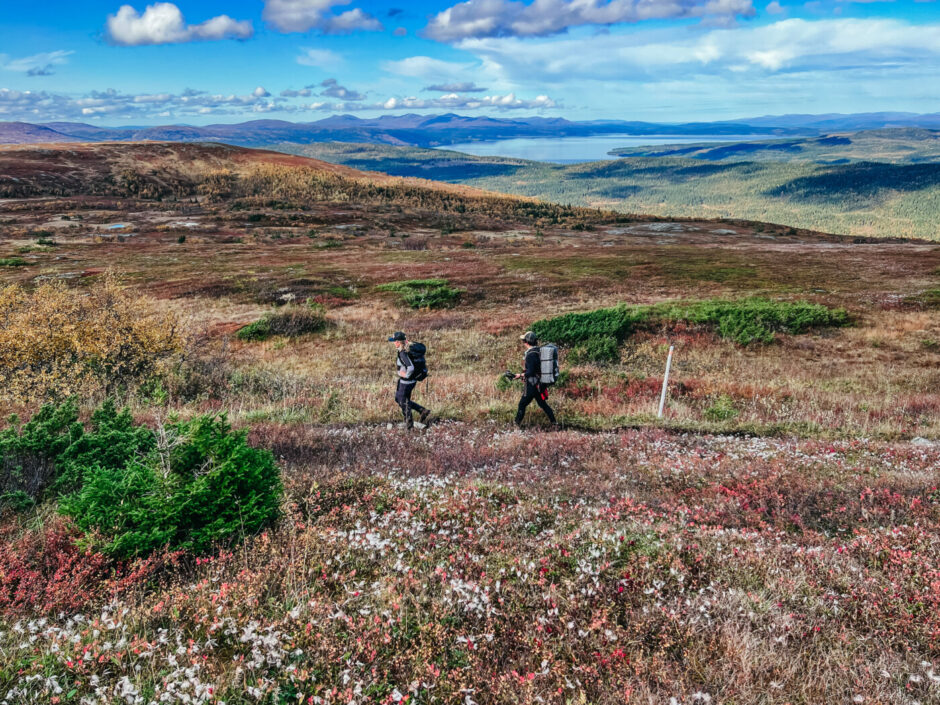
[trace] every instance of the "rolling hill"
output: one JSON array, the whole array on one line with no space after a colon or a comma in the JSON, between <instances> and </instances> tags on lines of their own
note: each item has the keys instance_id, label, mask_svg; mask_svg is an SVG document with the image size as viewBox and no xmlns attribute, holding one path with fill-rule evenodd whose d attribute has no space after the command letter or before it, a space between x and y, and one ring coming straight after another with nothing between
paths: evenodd
<instances>
[{"instance_id":1,"label":"rolling hill","mask_svg":"<svg viewBox=\"0 0 940 705\"><path fill-rule=\"evenodd\" d=\"M940 140L936 131L901 129L792 140L666 146L621 150L625 156L615 160L563 165L496 157L478 157L458 152L361 144L277 145L273 148L364 169L400 175L407 174L564 203L666 217L738 218L856 236L884 236L940 239Z\"/></svg>"}]
</instances>

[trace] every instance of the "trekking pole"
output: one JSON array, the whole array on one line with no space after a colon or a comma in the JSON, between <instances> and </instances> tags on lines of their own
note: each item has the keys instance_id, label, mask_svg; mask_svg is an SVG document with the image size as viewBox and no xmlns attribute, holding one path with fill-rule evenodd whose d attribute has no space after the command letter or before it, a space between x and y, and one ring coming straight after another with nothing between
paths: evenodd
<instances>
[{"instance_id":1,"label":"trekking pole","mask_svg":"<svg viewBox=\"0 0 940 705\"><path fill-rule=\"evenodd\" d=\"M663 416L666 398L669 377L674 348L675 347L670 345L666 366L660 401L658 414L658 418L662 418Z\"/></svg>"}]
</instances>

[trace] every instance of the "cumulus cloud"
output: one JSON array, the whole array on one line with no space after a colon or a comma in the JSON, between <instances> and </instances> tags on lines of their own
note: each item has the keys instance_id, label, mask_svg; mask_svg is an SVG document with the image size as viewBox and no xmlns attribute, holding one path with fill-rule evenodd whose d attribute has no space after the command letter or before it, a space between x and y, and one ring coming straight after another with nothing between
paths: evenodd
<instances>
[{"instance_id":1,"label":"cumulus cloud","mask_svg":"<svg viewBox=\"0 0 940 705\"><path fill-rule=\"evenodd\" d=\"M287 98L306 97L310 97L312 94L312 90L308 87L299 90L291 89L286 89L280 92L280 97Z\"/></svg>"},{"instance_id":2,"label":"cumulus cloud","mask_svg":"<svg viewBox=\"0 0 940 705\"><path fill-rule=\"evenodd\" d=\"M165 93L153 94L128 94L111 89L91 92L79 97L51 93L0 89L0 120L19 119L34 121L77 120L100 118L127 120L208 115L212 114L229 115L275 112L298 112L301 107L290 104L281 98L272 98L269 92L261 86L246 94L215 94L205 91L187 89L178 94Z\"/></svg>"},{"instance_id":3,"label":"cumulus cloud","mask_svg":"<svg viewBox=\"0 0 940 705\"><path fill-rule=\"evenodd\" d=\"M882 72L940 60L940 24L914 25L889 19L841 19L814 21L788 19L770 25L731 29L715 29L693 36L666 39L661 32L635 32L626 37L614 34L588 38L559 38L537 41L515 39L475 39L462 41L458 46L473 53L510 80L555 83L604 80L629 81L668 80L696 75L797 72L821 69L830 72L854 70L867 66Z\"/></svg>"},{"instance_id":4,"label":"cumulus cloud","mask_svg":"<svg viewBox=\"0 0 940 705\"><path fill-rule=\"evenodd\" d=\"M129 5L123 5L117 13L108 17L106 27L107 40L116 45L128 46L154 45L230 39L246 39L251 37L254 31L251 21L237 21L226 15L217 16L199 24L187 24L180 9L174 3L158 2L146 7L143 13L139 13L135 8Z\"/></svg>"},{"instance_id":5,"label":"cumulus cloud","mask_svg":"<svg viewBox=\"0 0 940 705\"><path fill-rule=\"evenodd\" d=\"M437 84L427 86L422 90L447 93L468 93L483 92L487 90L485 87L480 87L472 82L453 82L455 83Z\"/></svg>"},{"instance_id":6,"label":"cumulus cloud","mask_svg":"<svg viewBox=\"0 0 940 705\"><path fill-rule=\"evenodd\" d=\"M297 59L297 63L301 65L322 68L329 68L339 66L346 63L342 56L332 51L324 49L304 48L302 53Z\"/></svg>"},{"instance_id":7,"label":"cumulus cloud","mask_svg":"<svg viewBox=\"0 0 940 705\"><path fill-rule=\"evenodd\" d=\"M407 77L428 78L450 77L458 78L464 75L475 66L471 63L464 63L450 62L426 56L414 56L400 60L386 61L381 64L382 69L388 72Z\"/></svg>"},{"instance_id":8,"label":"cumulus cloud","mask_svg":"<svg viewBox=\"0 0 940 705\"><path fill-rule=\"evenodd\" d=\"M483 108L493 108L501 110L514 110L519 109L536 110L560 107L558 103L546 95L541 95L532 100L520 99L513 92L503 95L474 97L451 94L431 99L423 99L415 97L391 97L384 102L372 107L380 107L385 110L418 109L475 110Z\"/></svg>"},{"instance_id":9,"label":"cumulus cloud","mask_svg":"<svg viewBox=\"0 0 940 705\"><path fill-rule=\"evenodd\" d=\"M60 50L42 53L16 59L12 59L4 54L0 54L0 69L8 71L25 73L29 76L48 76L54 74L54 67L67 63L68 57L75 52Z\"/></svg>"},{"instance_id":10,"label":"cumulus cloud","mask_svg":"<svg viewBox=\"0 0 940 705\"><path fill-rule=\"evenodd\" d=\"M364 102L364 95L349 90L342 99L342 86L331 80L325 82L324 94L333 93L341 99L298 102L290 99L309 97L323 85L309 86L301 90L285 89L277 98L261 86L245 94L218 94L188 88L181 93L128 94L113 89L93 91L79 97L43 92L0 89L0 120L24 120L32 122L90 120L104 120L106 124L120 124L124 121L160 119L170 121L193 116L198 117L231 115L244 117L264 113L300 114L307 112L345 112L412 110L476 110L481 109L512 110L539 110L560 107L559 103L544 94L532 99L519 98L514 93L486 96L466 96L455 93L429 99L395 96L375 102Z\"/></svg>"},{"instance_id":11,"label":"cumulus cloud","mask_svg":"<svg viewBox=\"0 0 940 705\"><path fill-rule=\"evenodd\" d=\"M358 92L339 85L336 79L331 78L323 81L320 85L324 89L319 95L329 97L347 101L360 101L365 99L365 95Z\"/></svg>"},{"instance_id":12,"label":"cumulus cloud","mask_svg":"<svg viewBox=\"0 0 940 705\"><path fill-rule=\"evenodd\" d=\"M282 33L307 32L314 29L327 34L346 34L361 30L368 31L377 31L382 29L381 23L374 17L357 8L334 14L331 9L336 6L344 6L350 4L351 0L266 0L262 16L267 23Z\"/></svg>"},{"instance_id":13,"label":"cumulus cloud","mask_svg":"<svg viewBox=\"0 0 940 705\"><path fill-rule=\"evenodd\" d=\"M424 32L429 38L445 42L454 42L470 38L499 37L526 37L545 36L564 32L571 28L588 25L609 25L659 19L674 19L695 17L724 21L756 14L751 0L535 0L529 4L516 0L466 0L441 12L431 19Z\"/></svg>"}]
</instances>

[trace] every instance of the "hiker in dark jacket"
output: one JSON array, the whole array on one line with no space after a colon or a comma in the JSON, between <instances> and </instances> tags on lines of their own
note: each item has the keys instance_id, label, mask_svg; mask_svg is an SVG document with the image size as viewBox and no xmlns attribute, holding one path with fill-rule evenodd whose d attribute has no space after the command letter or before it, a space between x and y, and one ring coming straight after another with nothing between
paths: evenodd
<instances>
[{"instance_id":1,"label":"hiker in dark jacket","mask_svg":"<svg viewBox=\"0 0 940 705\"><path fill-rule=\"evenodd\" d=\"M426 408L412 401L411 397L419 379L426 377L426 366L422 369L417 368L409 353L410 343L404 333L399 331L387 340L394 343L398 352L397 356L398 380L395 398L396 403L400 406L405 422L406 428L411 429L414 424L412 411L417 411L419 415L419 422L426 424L431 412Z\"/></svg>"},{"instance_id":2,"label":"hiker in dark jacket","mask_svg":"<svg viewBox=\"0 0 940 705\"><path fill-rule=\"evenodd\" d=\"M547 402L548 388L541 384L541 363L537 337L534 332L529 331L520 337L526 348L524 359L524 373L515 375L515 379L525 379L525 389L519 403L515 420L516 426L521 426L528 405L534 400L544 412L553 426L558 425L553 411Z\"/></svg>"}]
</instances>

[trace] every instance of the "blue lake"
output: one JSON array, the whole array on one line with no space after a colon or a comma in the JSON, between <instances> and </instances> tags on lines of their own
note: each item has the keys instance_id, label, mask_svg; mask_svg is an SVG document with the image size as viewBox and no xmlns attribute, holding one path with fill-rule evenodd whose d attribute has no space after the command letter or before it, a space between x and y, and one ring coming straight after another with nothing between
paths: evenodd
<instances>
[{"instance_id":1,"label":"blue lake","mask_svg":"<svg viewBox=\"0 0 940 705\"><path fill-rule=\"evenodd\" d=\"M544 138L518 138L486 142L482 141L450 145L439 148L480 156L499 156L558 163L574 163L616 158L608 153L615 148L673 144L684 144L753 141L764 139L763 135L732 136L728 135L674 136L601 135L599 136Z\"/></svg>"}]
</instances>

